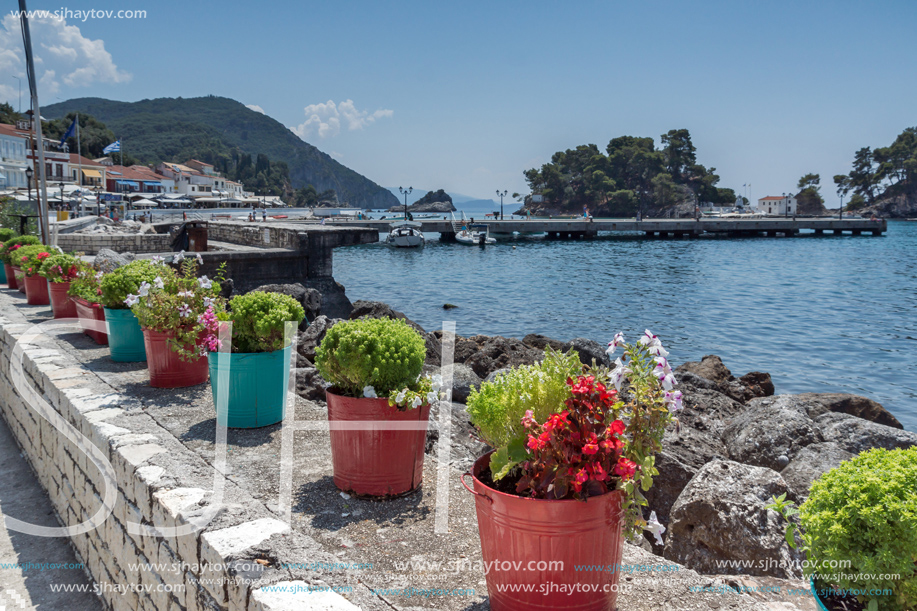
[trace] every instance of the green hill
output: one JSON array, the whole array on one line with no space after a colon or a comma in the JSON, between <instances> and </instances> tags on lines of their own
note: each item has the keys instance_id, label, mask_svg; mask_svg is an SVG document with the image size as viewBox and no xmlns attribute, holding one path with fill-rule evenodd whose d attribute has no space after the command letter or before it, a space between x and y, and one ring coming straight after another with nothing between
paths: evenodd
<instances>
[{"instance_id":1,"label":"green hill","mask_svg":"<svg viewBox=\"0 0 917 611\"><path fill-rule=\"evenodd\" d=\"M261 153L272 160L288 164L292 187L297 188L311 184L319 191L333 189L342 203L367 208L387 208L399 202L388 190L341 164L301 139L276 120L250 109L232 99L210 96L200 98L163 98L130 103L94 98L82 98L65 101L42 108L42 114L50 120L74 111L92 116L106 124L122 140L127 154L146 163L162 161L184 161L188 157L194 157L215 165L220 160L212 158L228 154L232 148L254 157Z\"/></svg>"}]
</instances>

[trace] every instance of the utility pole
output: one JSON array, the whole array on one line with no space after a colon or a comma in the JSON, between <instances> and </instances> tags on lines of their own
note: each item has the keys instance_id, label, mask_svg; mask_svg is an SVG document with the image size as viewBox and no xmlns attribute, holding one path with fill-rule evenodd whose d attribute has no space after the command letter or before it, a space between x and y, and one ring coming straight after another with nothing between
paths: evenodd
<instances>
[{"instance_id":1,"label":"utility pole","mask_svg":"<svg viewBox=\"0 0 917 611\"><path fill-rule=\"evenodd\" d=\"M31 40L25 0L19 0L20 18L26 57L27 73L29 81L32 105L32 118L36 148L39 159L39 178L41 189L38 208L40 237L44 244L49 244L47 197L46 170L43 145L40 108L38 98L38 80L35 74Z\"/></svg>"}]
</instances>

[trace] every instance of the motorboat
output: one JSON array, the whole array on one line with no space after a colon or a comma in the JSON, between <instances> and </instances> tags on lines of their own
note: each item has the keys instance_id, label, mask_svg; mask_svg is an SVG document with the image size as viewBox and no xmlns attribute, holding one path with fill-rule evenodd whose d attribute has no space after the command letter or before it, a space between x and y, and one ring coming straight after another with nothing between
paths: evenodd
<instances>
[{"instance_id":1,"label":"motorboat","mask_svg":"<svg viewBox=\"0 0 917 611\"><path fill-rule=\"evenodd\" d=\"M405 248L418 247L424 245L425 241L422 230L422 224L418 222L406 221L401 221L390 224L391 229L388 237L386 241L390 245L401 248Z\"/></svg>"},{"instance_id":2,"label":"motorboat","mask_svg":"<svg viewBox=\"0 0 917 611\"><path fill-rule=\"evenodd\" d=\"M485 224L472 224L464 226L456 234L456 240L461 243L471 245L486 245L495 244L497 240L489 236L489 226Z\"/></svg>"}]
</instances>

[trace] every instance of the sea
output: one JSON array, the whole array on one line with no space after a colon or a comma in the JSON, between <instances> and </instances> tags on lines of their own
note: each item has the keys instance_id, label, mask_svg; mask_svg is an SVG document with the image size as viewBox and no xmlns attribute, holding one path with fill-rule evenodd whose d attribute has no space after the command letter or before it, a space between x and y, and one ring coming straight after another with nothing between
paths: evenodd
<instances>
[{"instance_id":1,"label":"sea","mask_svg":"<svg viewBox=\"0 0 917 611\"><path fill-rule=\"evenodd\" d=\"M632 342L647 328L662 339L673 363L700 359L703 355L718 354L737 377L752 370L771 373L778 394L812 392L853 393L875 399L895 415L908 430L917 432L917 222L891 221L884 237L800 234L797 238L750 238L704 237L696 239L649 240L641 235L605 237L588 241L564 241L518 236L486 247L440 242L438 234L428 234L425 248L398 250L381 243L339 248L334 251L333 272L351 300L383 300L431 332L454 320L459 335L498 335L520 338L533 332L562 340L583 337L607 344L619 330ZM482 217L486 210L467 210L465 215Z\"/></svg>"}]
</instances>

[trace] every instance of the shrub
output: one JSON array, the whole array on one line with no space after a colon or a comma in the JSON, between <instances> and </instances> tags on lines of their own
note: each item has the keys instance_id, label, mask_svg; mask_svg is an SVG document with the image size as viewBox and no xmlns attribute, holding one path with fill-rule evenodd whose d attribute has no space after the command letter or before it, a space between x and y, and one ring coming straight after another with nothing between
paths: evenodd
<instances>
[{"instance_id":1,"label":"shrub","mask_svg":"<svg viewBox=\"0 0 917 611\"><path fill-rule=\"evenodd\" d=\"M293 321L297 327L306 315L300 303L290 296L268 292L254 291L233 297L229 304L229 312L220 318L232 321L232 342L233 352L245 353L270 352L286 348L284 330L286 321Z\"/></svg>"},{"instance_id":2,"label":"shrub","mask_svg":"<svg viewBox=\"0 0 917 611\"><path fill-rule=\"evenodd\" d=\"M138 293L141 285L145 282L152 285L158 277L165 280L167 276L174 276L174 271L166 265L158 261L150 260L136 260L103 275L101 282L101 304L107 308L114 309L125 309L129 307L125 302L129 295Z\"/></svg>"},{"instance_id":3,"label":"shrub","mask_svg":"<svg viewBox=\"0 0 917 611\"><path fill-rule=\"evenodd\" d=\"M11 258L15 265L20 268L27 277L37 276L43 263L51 256L52 249L43 245L37 244L33 245L24 246L16 250L11 254Z\"/></svg>"},{"instance_id":4,"label":"shrub","mask_svg":"<svg viewBox=\"0 0 917 611\"><path fill-rule=\"evenodd\" d=\"M4 228L0 228L0 242L5 242L10 239L17 235L15 231L11 229Z\"/></svg>"},{"instance_id":5,"label":"shrub","mask_svg":"<svg viewBox=\"0 0 917 611\"><path fill-rule=\"evenodd\" d=\"M65 283L70 282L76 278L80 268L80 261L77 257L67 254L53 254L45 259L39 271L40 275L46 278L53 283Z\"/></svg>"},{"instance_id":6,"label":"shrub","mask_svg":"<svg viewBox=\"0 0 917 611\"><path fill-rule=\"evenodd\" d=\"M808 499L798 509L809 561L815 572L831 573L832 585L849 590L891 589L893 595L860 597L861 601L881 611L900 611L917 609L917 446L907 449L875 449L862 453L823 475L812 485ZM838 570L828 570L835 561L849 561L851 566ZM898 574L899 579L865 579L864 576L886 576Z\"/></svg>"},{"instance_id":7,"label":"shrub","mask_svg":"<svg viewBox=\"0 0 917 611\"><path fill-rule=\"evenodd\" d=\"M367 318L337 323L329 330L316 351L316 366L321 375L330 382L343 394L348 396L361 397L366 387L372 387L378 396L387 396L404 388L416 388L426 355L425 342L418 332L401 320Z\"/></svg>"},{"instance_id":8,"label":"shrub","mask_svg":"<svg viewBox=\"0 0 917 611\"><path fill-rule=\"evenodd\" d=\"M12 259L12 252L20 248L29 245L38 245L42 243L38 237L30 235L18 236L6 240L3 244L2 252L0 252L0 259L3 263L18 266Z\"/></svg>"},{"instance_id":9,"label":"shrub","mask_svg":"<svg viewBox=\"0 0 917 611\"><path fill-rule=\"evenodd\" d=\"M103 274L95 269L90 264L83 262L79 262L76 277L72 280L68 293L69 296L81 298L90 303L99 303L101 299L101 288L100 284Z\"/></svg>"}]
</instances>

